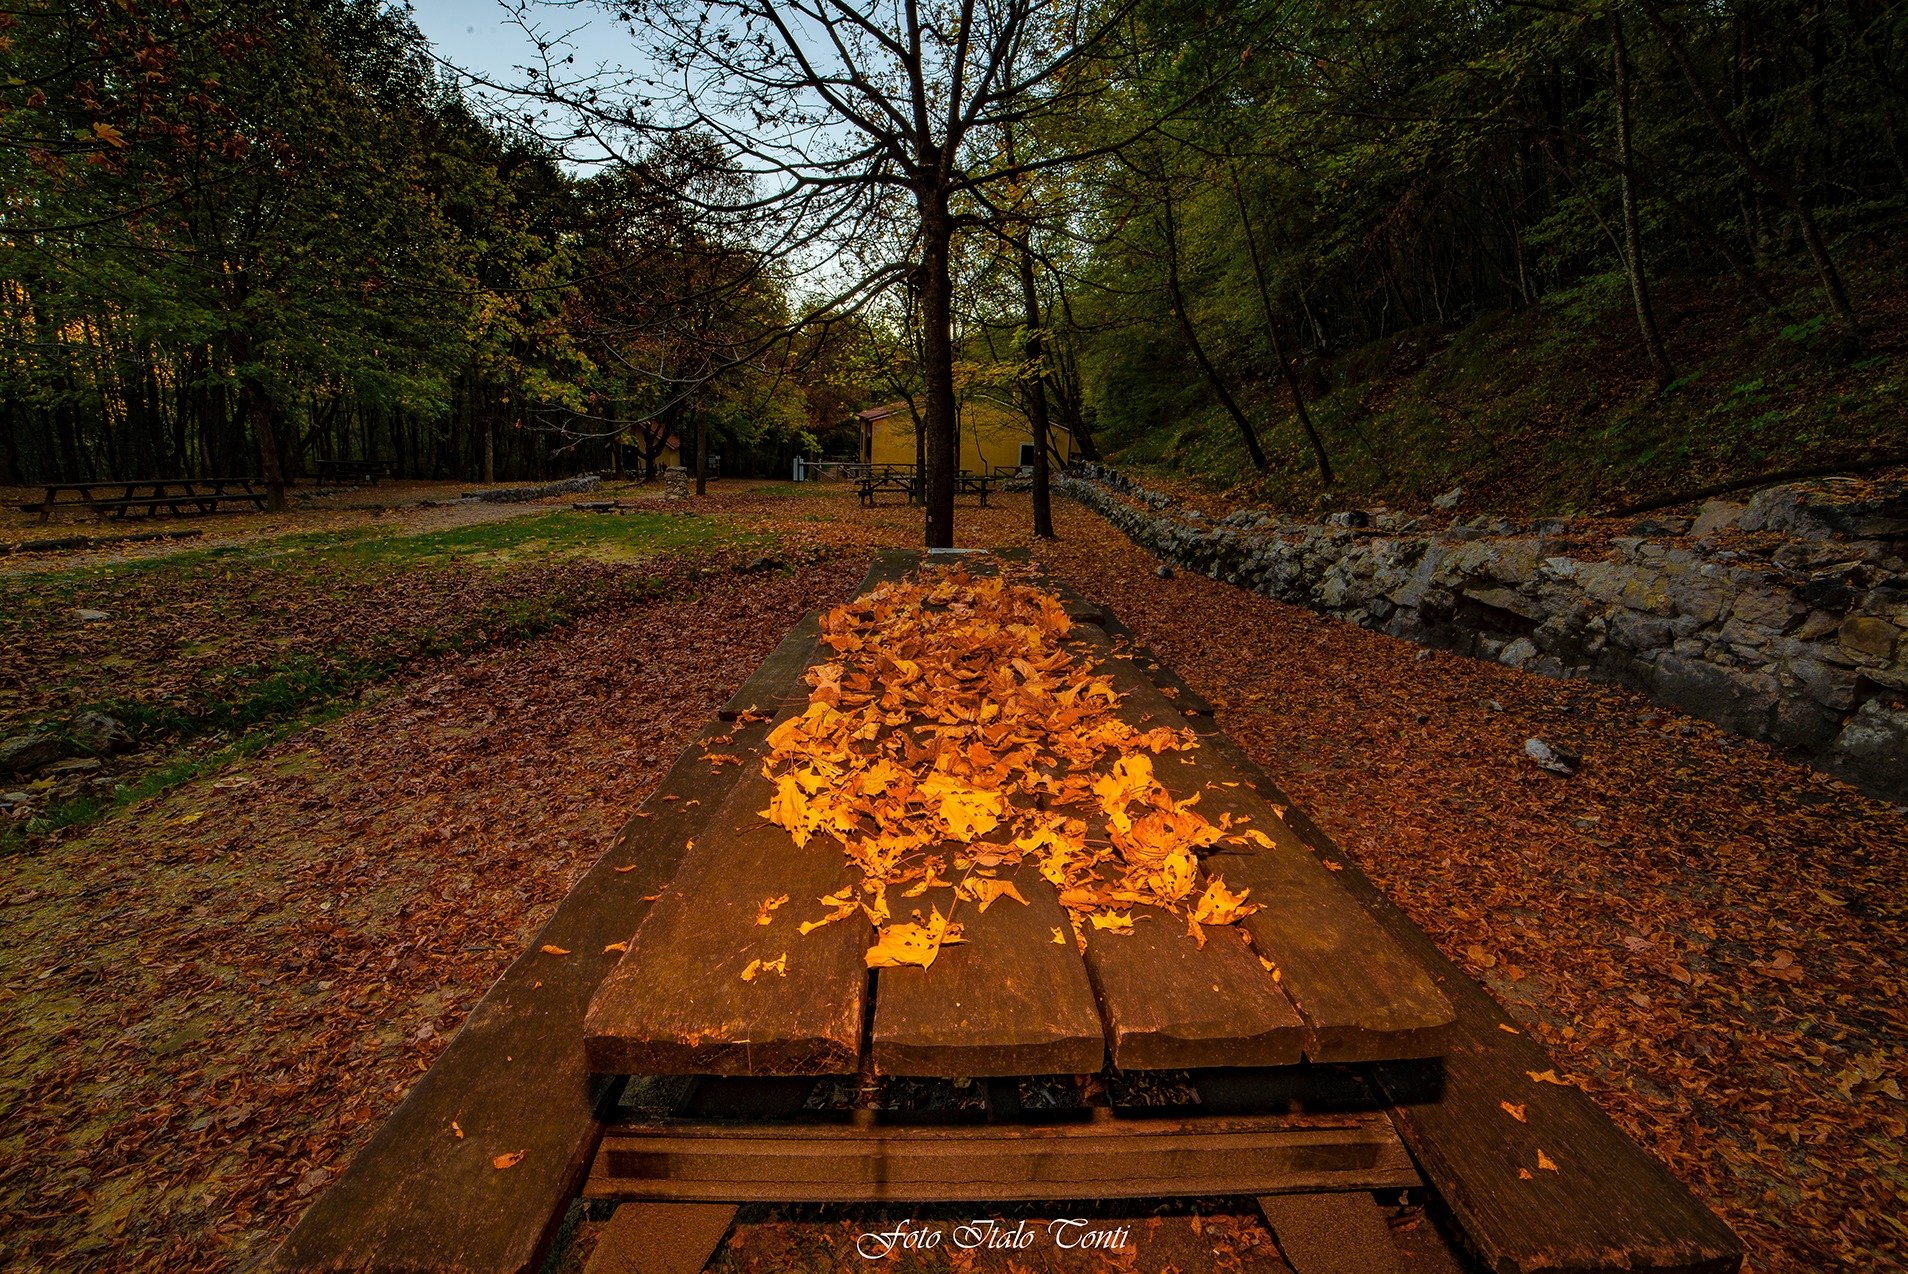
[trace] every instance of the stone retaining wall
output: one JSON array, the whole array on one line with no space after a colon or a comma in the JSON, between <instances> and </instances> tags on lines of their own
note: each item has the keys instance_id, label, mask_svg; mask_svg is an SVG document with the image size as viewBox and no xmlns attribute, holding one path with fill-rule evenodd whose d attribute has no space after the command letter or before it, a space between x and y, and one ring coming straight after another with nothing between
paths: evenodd
<instances>
[{"instance_id":1,"label":"stone retaining wall","mask_svg":"<svg viewBox=\"0 0 1908 1274\"><path fill-rule=\"evenodd\" d=\"M1104 466L1081 465L1056 478L1056 489L1094 510L1164 561L1389 634L1549 675L1620 683L1738 733L1765 740L1886 800L1908 799L1908 484L1823 482L1771 488L1740 505L1711 501L1696 519L1665 516L1643 520L1614 535L1556 520L1522 528L1497 518L1441 526L1382 510L1336 513L1325 525L1292 523L1245 509L1215 520Z\"/></svg>"},{"instance_id":2,"label":"stone retaining wall","mask_svg":"<svg viewBox=\"0 0 1908 1274\"><path fill-rule=\"evenodd\" d=\"M584 475L579 477L533 486L489 489L461 494L459 499L486 502L525 502L555 495L590 492L600 485L601 479L599 475Z\"/></svg>"}]
</instances>

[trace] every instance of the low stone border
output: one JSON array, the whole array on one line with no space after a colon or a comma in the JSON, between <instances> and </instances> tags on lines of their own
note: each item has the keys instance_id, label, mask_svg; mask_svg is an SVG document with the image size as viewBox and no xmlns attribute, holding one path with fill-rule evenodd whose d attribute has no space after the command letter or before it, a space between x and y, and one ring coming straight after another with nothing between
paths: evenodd
<instances>
[{"instance_id":1,"label":"low stone border","mask_svg":"<svg viewBox=\"0 0 1908 1274\"><path fill-rule=\"evenodd\" d=\"M1813 482L1767 489L1743 505L1711 501L1696 519L1663 516L1638 522L1619 535L1588 534L1558 520L1521 528L1498 518L1442 527L1381 510L1335 514L1326 525L1287 522L1251 509L1213 519L1104 466L1082 465L1056 477L1055 488L1099 513L1137 544L1172 564L1389 634L1548 675L1620 683L1735 732L1766 741L1885 800L1908 799L1908 483Z\"/></svg>"},{"instance_id":2,"label":"low stone border","mask_svg":"<svg viewBox=\"0 0 1908 1274\"><path fill-rule=\"evenodd\" d=\"M504 488L462 493L459 499L486 502L523 502L557 495L587 492L595 489L602 483L598 475L586 475L580 477L536 486Z\"/></svg>"}]
</instances>

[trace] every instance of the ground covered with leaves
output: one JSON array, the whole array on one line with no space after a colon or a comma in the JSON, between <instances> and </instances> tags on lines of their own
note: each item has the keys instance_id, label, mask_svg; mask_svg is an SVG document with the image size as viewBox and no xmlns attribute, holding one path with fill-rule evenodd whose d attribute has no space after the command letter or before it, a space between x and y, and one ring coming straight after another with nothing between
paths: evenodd
<instances>
[{"instance_id":1,"label":"ground covered with leaves","mask_svg":"<svg viewBox=\"0 0 1908 1274\"><path fill-rule=\"evenodd\" d=\"M920 512L896 504L862 511L841 488L721 485L687 517L658 503L660 553L481 549L482 560L394 567L398 584L434 570L568 572L578 561L638 579L536 633L410 656L322 720L0 860L0 1013L9 1022L0 1061L0 1262L36 1268L235 1268L264 1255L386 1114L691 735L805 609L843 598L876 545L918 543ZM1744 1235L1756 1271L1890 1267L1905 1247L1903 950L1908 816L1713 728L1609 687L1554 681L1419 648L1195 577L1157 578L1153 562L1084 510L1061 504L1058 542L1038 550L1050 572L1110 607L1218 708L1219 721L1452 956L1478 977L1628 1131ZM844 1221L760 1210L738 1229L723 1269L830 1268ZM1160 1218L1144 1251L1201 1254L1187 1269L1280 1268L1256 1220L1197 1212ZM1024 496L960 509L964 544L1027 543ZM377 616L336 602L272 632L329 649ZM1573 779L1543 774L1523 754L1530 736L1567 744L1586 758ZM12 635L57 676L86 656L36 654L32 627ZM209 558L175 577L183 588L224 587ZM691 547L716 527L758 538L712 553ZM606 517L577 530L586 540L622 535ZM788 565L742 571L763 550ZM103 686L76 674L73 703ZM276 567L235 564L248 583Z\"/></svg>"}]
</instances>

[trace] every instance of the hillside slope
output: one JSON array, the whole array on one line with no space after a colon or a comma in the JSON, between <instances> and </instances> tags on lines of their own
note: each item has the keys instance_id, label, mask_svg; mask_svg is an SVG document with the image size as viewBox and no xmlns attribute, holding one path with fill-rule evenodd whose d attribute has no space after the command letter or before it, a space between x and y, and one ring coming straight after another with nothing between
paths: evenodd
<instances>
[{"instance_id":1,"label":"hillside slope","mask_svg":"<svg viewBox=\"0 0 1908 1274\"><path fill-rule=\"evenodd\" d=\"M1514 516L1588 514L1626 508L1728 484L1834 466L1855 469L1908 461L1908 267L1898 254L1875 254L1852 277L1867 326L1861 353L1852 357L1820 320L1756 312L1731 279L1664 281L1657 298L1667 344L1682 376L1660 393L1649 373L1621 279L1610 275L1518 313L1488 313L1459 331L1421 327L1303 367L1314 416L1339 476L1334 488L1323 487L1283 386L1271 378L1236 388L1260 431L1271 465L1266 475L1255 475L1232 422L1204 388L1180 405L1162 401L1131 412L1103 403L1101 445L1114 463L1138 473L1292 514L1377 505L1419 510L1452 486L1466 489L1465 508ZM1798 278L1784 295L1807 296Z\"/></svg>"}]
</instances>

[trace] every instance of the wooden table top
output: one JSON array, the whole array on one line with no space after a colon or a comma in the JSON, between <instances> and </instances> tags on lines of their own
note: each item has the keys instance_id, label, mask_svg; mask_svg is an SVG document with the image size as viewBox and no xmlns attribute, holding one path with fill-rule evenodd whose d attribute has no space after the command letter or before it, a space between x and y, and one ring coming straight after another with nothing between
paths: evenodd
<instances>
[{"instance_id":1,"label":"wooden table top","mask_svg":"<svg viewBox=\"0 0 1908 1274\"><path fill-rule=\"evenodd\" d=\"M943 948L930 966L866 967L876 928L861 915L798 934L819 900L855 886L860 877L831 838L817 837L798 850L786 832L760 815L775 793L756 756L743 759L746 773L695 834L673 880L658 896L589 1010L585 1046L591 1069L601 1074L854 1075L868 1058L878 1074L972 1077L1097 1072L1108 1059L1119 1069L1230 1067L1407 1059L1441 1055L1455 1014L1429 974L1326 869L1219 749L1160 753L1155 776L1177 801L1198 793L1204 817L1257 828L1271 844L1218 844L1199 865L1262 908L1194 943L1183 920L1162 909L1136 904L1130 933L1084 926L1075 940L1057 891L1031 860L1002 872L1026 903L1001 898L983 911L962 903L966 941ZM1131 652L1093 623L1075 623L1067 644L1113 677L1120 719L1140 730L1185 723L1183 713L1132 661ZM809 622L750 684L757 703L785 719L807 707L801 672L825 655ZM921 555L886 554L863 591L916 565ZM952 912L952 887L908 903ZM743 978L751 964L785 957L785 972ZM1097 609L1069 598L1069 611L1091 616ZM792 902L765 914L764 903L786 895Z\"/></svg>"}]
</instances>

